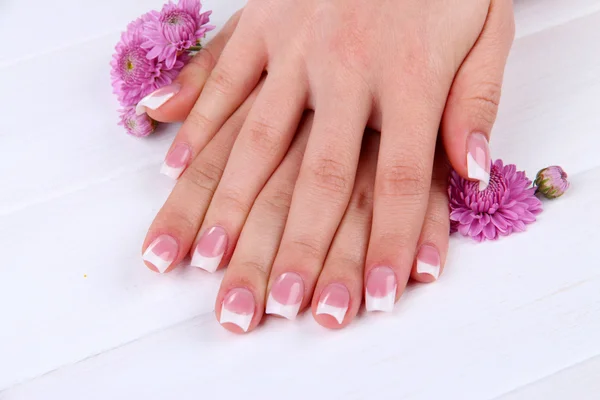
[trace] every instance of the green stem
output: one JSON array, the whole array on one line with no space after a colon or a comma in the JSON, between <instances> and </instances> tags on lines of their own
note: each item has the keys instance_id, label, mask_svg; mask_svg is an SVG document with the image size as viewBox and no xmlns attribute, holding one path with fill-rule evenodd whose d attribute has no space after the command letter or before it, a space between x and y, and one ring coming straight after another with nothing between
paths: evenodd
<instances>
[{"instance_id":1,"label":"green stem","mask_svg":"<svg viewBox=\"0 0 600 400\"><path fill-rule=\"evenodd\" d=\"M200 45L196 46L190 46L192 47L188 48L188 51L192 52L196 52L201 50L202 48L202 46Z\"/></svg>"}]
</instances>

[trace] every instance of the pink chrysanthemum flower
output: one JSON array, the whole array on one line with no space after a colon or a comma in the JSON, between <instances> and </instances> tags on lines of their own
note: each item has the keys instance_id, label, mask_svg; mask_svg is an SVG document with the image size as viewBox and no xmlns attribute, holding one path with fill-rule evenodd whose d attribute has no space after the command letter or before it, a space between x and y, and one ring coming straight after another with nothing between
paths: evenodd
<instances>
[{"instance_id":1,"label":"pink chrysanthemum flower","mask_svg":"<svg viewBox=\"0 0 600 400\"><path fill-rule=\"evenodd\" d=\"M155 59L150 61L147 56L147 51L140 46L144 40L145 26L156 12L154 11L146 14L128 25L127 30L122 34L120 42L116 45L116 51L111 62L111 74L113 90L122 106L127 107L137 104L142 98L155 90L172 82L185 64L187 55L183 55L174 62L170 68L166 68L164 64Z\"/></svg>"},{"instance_id":2,"label":"pink chrysanthemum flower","mask_svg":"<svg viewBox=\"0 0 600 400\"><path fill-rule=\"evenodd\" d=\"M179 55L185 50L198 44L200 39L209 31L215 28L208 24L211 11L200 13L202 7L200 0L180 0L177 4L170 2L164 5L160 13L154 13L150 15L150 20L145 29L146 39L142 45L143 48L148 50L147 58L152 59L157 58L159 62L164 62L167 68L172 68L175 64Z\"/></svg>"},{"instance_id":3,"label":"pink chrysanthemum flower","mask_svg":"<svg viewBox=\"0 0 600 400\"><path fill-rule=\"evenodd\" d=\"M506 236L514 232L520 232L526 230L526 225L535 221L536 217L542 210L542 203L535 195L535 188L531 186L531 181L526 177L524 172L517 170L515 165L508 165L504 166L502 160L496 160L491 169L489 186L484 191L479 191L479 182L473 182L462 178L453 170L449 182L449 191L451 231L455 230L465 236L469 236L478 241L493 240L501 236Z\"/></svg>"},{"instance_id":4,"label":"pink chrysanthemum flower","mask_svg":"<svg viewBox=\"0 0 600 400\"><path fill-rule=\"evenodd\" d=\"M119 125L124 126L127 132L133 136L140 137L144 137L150 135L155 130L158 123L150 118L147 114L137 115L135 111L135 107L130 107L120 110L121 113Z\"/></svg>"}]
</instances>

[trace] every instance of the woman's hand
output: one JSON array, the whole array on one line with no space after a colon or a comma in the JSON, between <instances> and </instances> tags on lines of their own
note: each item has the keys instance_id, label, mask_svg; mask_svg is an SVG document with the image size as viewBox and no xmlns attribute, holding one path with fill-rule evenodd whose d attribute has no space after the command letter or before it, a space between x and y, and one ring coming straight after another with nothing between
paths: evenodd
<instances>
[{"instance_id":1,"label":"woman's hand","mask_svg":"<svg viewBox=\"0 0 600 400\"><path fill-rule=\"evenodd\" d=\"M385 0L251 0L241 15L237 26L229 27L233 33L219 58L206 51L195 73L201 83L216 62L204 87L184 84L178 94L156 111L157 115L203 90L176 138L166 161L178 154L177 172L190 164L252 91L256 98L231 151L227 165L206 212L198 210L194 223L179 221L178 231L183 234L182 250L190 246L201 222L196 250L213 245L215 228L225 236L218 242L223 248L216 266L214 257L194 256L192 264L212 270L230 256L255 199L288 150L305 106L315 110L314 122L308 140L281 243L273 265L269 287L277 287L284 273L295 273L302 278L302 306L306 305L315 287L314 277L321 270L335 233L346 210L353 190L364 128L367 124L382 132L374 192L374 211L365 270L367 309L390 310L407 282L427 208L436 138L441 122L443 138L450 162L461 175L482 181L481 188L487 186L490 160L487 142L496 112L504 66L513 36L512 5L510 1ZM256 87L265 69L268 73L262 87Z\"/></svg>"}]
</instances>

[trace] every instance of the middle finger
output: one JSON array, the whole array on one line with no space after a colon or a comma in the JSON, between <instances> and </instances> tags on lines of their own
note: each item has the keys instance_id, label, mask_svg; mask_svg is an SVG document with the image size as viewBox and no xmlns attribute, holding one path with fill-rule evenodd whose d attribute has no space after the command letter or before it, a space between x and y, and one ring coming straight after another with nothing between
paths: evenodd
<instances>
[{"instance_id":1,"label":"middle finger","mask_svg":"<svg viewBox=\"0 0 600 400\"><path fill-rule=\"evenodd\" d=\"M377 170L372 231L367 258L365 274L365 301L367 311L392 311L395 303L403 291L409 278L415 251L427 207L436 139L445 99L441 84L428 86L423 83L423 79L403 79L402 85L386 92L382 98L382 130L381 147Z\"/></svg>"}]
</instances>

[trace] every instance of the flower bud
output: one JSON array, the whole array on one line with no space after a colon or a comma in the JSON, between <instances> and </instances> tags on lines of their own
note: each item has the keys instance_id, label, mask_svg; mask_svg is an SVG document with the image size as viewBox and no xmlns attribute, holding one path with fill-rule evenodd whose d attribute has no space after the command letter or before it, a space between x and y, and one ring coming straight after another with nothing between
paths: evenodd
<instances>
[{"instance_id":1,"label":"flower bud","mask_svg":"<svg viewBox=\"0 0 600 400\"><path fill-rule=\"evenodd\" d=\"M567 179L567 175L560 166L550 166L539 171L534 182L538 192L542 193L546 198L553 199L559 197L564 194L570 185Z\"/></svg>"},{"instance_id":2,"label":"flower bud","mask_svg":"<svg viewBox=\"0 0 600 400\"><path fill-rule=\"evenodd\" d=\"M144 137L150 135L156 128L158 124L155 120L151 119L147 114L137 115L135 111L135 107L128 107L127 109L121 110L121 120L120 125L124 126L126 130L130 135L138 137Z\"/></svg>"}]
</instances>

